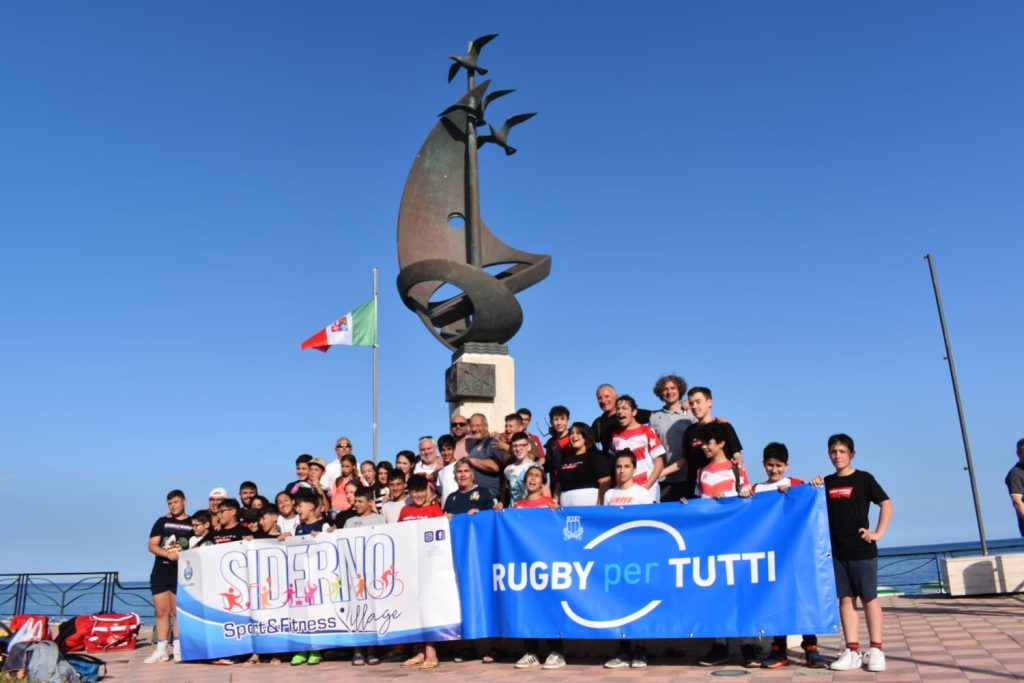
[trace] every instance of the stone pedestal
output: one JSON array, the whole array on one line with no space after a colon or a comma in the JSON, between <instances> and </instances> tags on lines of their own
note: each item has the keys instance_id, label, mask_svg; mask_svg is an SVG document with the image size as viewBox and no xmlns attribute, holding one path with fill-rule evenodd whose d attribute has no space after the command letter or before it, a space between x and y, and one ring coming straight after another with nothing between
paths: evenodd
<instances>
[{"instance_id":1,"label":"stone pedestal","mask_svg":"<svg viewBox=\"0 0 1024 683\"><path fill-rule=\"evenodd\" d=\"M504 430L504 417L516 411L514 361L508 354L508 347L502 344L469 342L453 353L452 364L445 373L445 396L449 406L449 415L460 414L468 419L473 413L481 413L487 417L491 432Z\"/></svg>"},{"instance_id":2,"label":"stone pedestal","mask_svg":"<svg viewBox=\"0 0 1024 683\"><path fill-rule=\"evenodd\" d=\"M941 579L949 595L956 596L984 595L1021 592L1024 588L1024 554L997 555L945 558L940 560Z\"/></svg>"}]
</instances>

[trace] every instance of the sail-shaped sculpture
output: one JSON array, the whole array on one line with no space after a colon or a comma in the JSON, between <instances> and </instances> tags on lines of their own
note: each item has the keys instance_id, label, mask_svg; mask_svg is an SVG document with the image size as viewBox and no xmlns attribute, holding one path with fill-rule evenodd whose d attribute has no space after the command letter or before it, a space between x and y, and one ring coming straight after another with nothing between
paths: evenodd
<instances>
[{"instance_id":1,"label":"sail-shaped sculpture","mask_svg":"<svg viewBox=\"0 0 1024 683\"><path fill-rule=\"evenodd\" d=\"M469 342L506 343L522 326L522 310L514 294L544 279L550 272L551 256L526 253L504 243L492 234L480 216L477 147L490 141L510 155L517 151L506 142L510 129L534 114L511 116L500 129L491 126L490 135L477 137L477 125L483 125L487 107L492 101L512 91L486 93L490 80L475 85L475 73L487 73L477 64L480 48L496 36L492 35L474 39L466 56L453 57L449 81L463 68L468 74L467 93L442 114L421 148L408 175L400 207L398 226L399 265L398 288L404 303L419 316L432 335L453 351ZM446 283L460 292L436 301L431 299Z\"/></svg>"}]
</instances>

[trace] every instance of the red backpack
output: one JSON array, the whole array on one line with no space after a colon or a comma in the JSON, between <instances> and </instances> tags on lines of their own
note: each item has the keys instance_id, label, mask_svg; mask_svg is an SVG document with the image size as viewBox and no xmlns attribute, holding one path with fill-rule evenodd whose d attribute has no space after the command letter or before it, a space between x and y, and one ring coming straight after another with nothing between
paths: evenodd
<instances>
[{"instance_id":1,"label":"red backpack","mask_svg":"<svg viewBox=\"0 0 1024 683\"><path fill-rule=\"evenodd\" d=\"M59 627L57 636L55 640L63 653L84 651L86 638L91 632L93 620L91 615L79 615L62 623Z\"/></svg>"}]
</instances>

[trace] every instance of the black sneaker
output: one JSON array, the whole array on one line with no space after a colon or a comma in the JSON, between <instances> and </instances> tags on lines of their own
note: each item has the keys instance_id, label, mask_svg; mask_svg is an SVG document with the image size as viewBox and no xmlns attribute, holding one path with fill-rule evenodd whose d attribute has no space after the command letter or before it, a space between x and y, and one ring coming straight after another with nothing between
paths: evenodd
<instances>
[{"instance_id":1,"label":"black sneaker","mask_svg":"<svg viewBox=\"0 0 1024 683\"><path fill-rule=\"evenodd\" d=\"M707 667L720 665L729 661L729 657L727 648L725 644L715 643L706 655L699 661L699 665Z\"/></svg>"},{"instance_id":2,"label":"black sneaker","mask_svg":"<svg viewBox=\"0 0 1024 683\"><path fill-rule=\"evenodd\" d=\"M817 645L810 645L805 648L805 665L810 668L827 668L827 663L819 651Z\"/></svg>"},{"instance_id":3,"label":"black sneaker","mask_svg":"<svg viewBox=\"0 0 1024 683\"><path fill-rule=\"evenodd\" d=\"M746 668L761 668L761 663L757 655L757 651L754 645L742 645L741 648L743 666Z\"/></svg>"}]
</instances>

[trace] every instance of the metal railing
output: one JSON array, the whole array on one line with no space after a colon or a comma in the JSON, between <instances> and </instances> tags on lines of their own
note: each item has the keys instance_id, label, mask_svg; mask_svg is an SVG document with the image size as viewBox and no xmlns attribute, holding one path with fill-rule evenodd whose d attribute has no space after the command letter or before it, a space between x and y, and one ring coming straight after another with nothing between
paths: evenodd
<instances>
[{"instance_id":1,"label":"metal railing","mask_svg":"<svg viewBox=\"0 0 1024 683\"><path fill-rule=\"evenodd\" d=\"M33 614L55 618L62 618L97 612L114 612L133 611L144 617L152 617L154 610L148 586L126 586L120 581L118 572L71 572L0 574L0 616L9 617L15 614Z\"/></svg>"},{"instance_id":2,"label":"metal railing","mask_svg":"<svg viewBox=\"0 0 1024 683\"><path fill-rule=\"evenodd\" d=\"M945 593L946 589L941 580L940 560L947 558L979 554L980 549L976 547L966 547L947 550L937 550L913 552L904 552L900 549L882 550L878 559L878 586L893 589L899 593L913 594L930 593ZM1024 539L993 541L989 550L1004 553L1017 553L1024 552Z\"/></svg>"}]
</instances>

